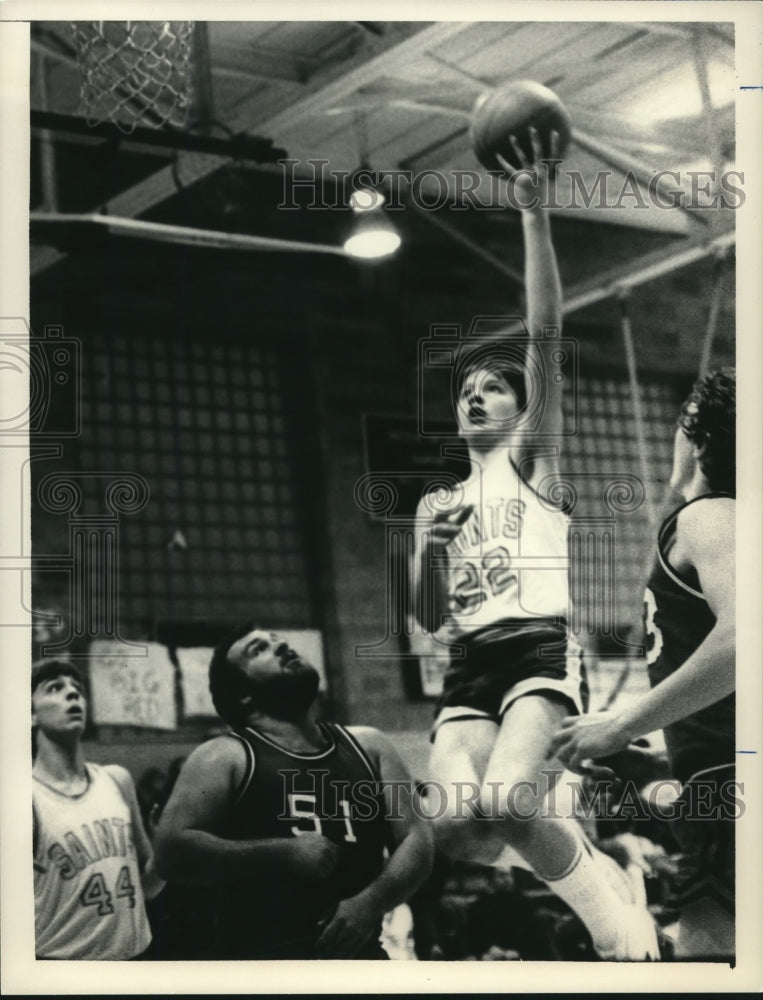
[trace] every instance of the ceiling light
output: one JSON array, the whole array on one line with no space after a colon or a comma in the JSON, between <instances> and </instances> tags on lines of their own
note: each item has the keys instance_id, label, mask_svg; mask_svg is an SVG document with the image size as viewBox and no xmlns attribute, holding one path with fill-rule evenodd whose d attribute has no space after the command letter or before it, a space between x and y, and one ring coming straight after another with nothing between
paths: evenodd
<instances>
[{"instance_id":1,"label":"ceiling light","mask_svg":"<svg viewBox=\"0 0 763 1000\"><path fill-rule=\"evenodd\" d=\"M396 251L401 244L400 236L386 218L383 212L364 212L357 219L350 235L344 244L344 251L351 256L363 259L372 259L388 256Z\"/></svg>"},{"instance_id":2,"label":"ceiling light","mask_svg":"<svg viewBox=\"0 0 763 1000\"><path fill-rule=\"evenodd\" d=\"M383 207L386 201L385 197L381 192L371 188L364 188L353 191L350 197L350 206L356 212L374 211Z\"/></svg>"}]
</instances>

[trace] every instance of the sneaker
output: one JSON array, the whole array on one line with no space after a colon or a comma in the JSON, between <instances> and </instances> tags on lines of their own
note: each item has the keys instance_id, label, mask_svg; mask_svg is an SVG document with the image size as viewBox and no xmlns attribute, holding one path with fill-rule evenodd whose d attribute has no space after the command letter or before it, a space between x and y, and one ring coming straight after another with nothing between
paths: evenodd
<instances>
[{"instance_id":1,"label":"sneaker","mask_svg":"<svg viewBox=\"0 0 763 1000\"><path fill-rule=\"evenodd\" d=\"M581 826L577 826L576 832L584 849L604 874L621 901L627 905L646 904L646 895L642 877L638 871L630 872L631 864L626 871L612 856L596 847Z\"/></svg>"},{"instance_id":2,"label":"sneaker","mask_svg":"<svg viewBox=\"0 0 763 1000\"><path fill-rule=\"evenodd\" d=\"M649 911L644 906L630 905L625 908L626 915L621 928L620 938L617 946L607 952L599 952L600 958L605 961L661 961L661 954L656 925Z\"/></svg>"},{"instance_id":3,"label":"sneaker","mask_svg":"<svg viewBox=\"0 0 763 1000\"><path fill-rule=\"evenodd\" d=\"M643 870L638 864L630 863L624 868L615 859L593 846L592 855L606 873L607 879L623 902L627 904L647 908L647 897Z\"/></svg>"}]
</instances>

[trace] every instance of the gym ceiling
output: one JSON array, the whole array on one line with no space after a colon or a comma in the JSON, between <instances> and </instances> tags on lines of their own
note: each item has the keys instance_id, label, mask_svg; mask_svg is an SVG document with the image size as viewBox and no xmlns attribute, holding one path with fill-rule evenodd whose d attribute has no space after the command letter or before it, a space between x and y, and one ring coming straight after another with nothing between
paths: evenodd
<instances>
[{"instance_id":1,"label":"gym ceiling","mask_svg":"<svg viewBox=\"0 0 763 1000\"><path fill-rule=\"evenodd\" d=\"M140 129L130 135L110 126L100 131L87 128L80 105L80 78L69 22L51 21L31 24L32 189L31 276L41 275L67 255L67 239L45 220L78 213L188 225L190 200L177 198L216 180L214 206L208 197L192 211L191 223L204 228L341 246L341 225L331 212L290 213L277 210L283 174L274 161L283 156L301 161L327 159L330 171L436 171L452 182L453 172L480 169L469 144L469 117L476 98L488 88L528 77L550 86L567 105L575 131L565 167L580 173L589 191L599 171L608 169L616 187L629 173L639 180L658 171L724 171L735 167L735 116L734 25L730 23L559 22L203 22L196 27L196 113L203 121L186 135L214 140L215 155L184 149L184 135L167 138L155 131L151 144ZM698 247L702 253L718 237L725 248L733 243L734 211L638 208L627 197L618 209L561 209L573 226L599 233L585 242L602 246L599 270L608 263L613 271L597 278L598 287ZM516 211L501 212L402 212L421 238L455 243L498 264L509 226L516 226ZM612 250L600 234L605 225L625 234ZM567 240L561 252L563 273L565 254L575 255L575 240ZM586 294L586 281L575 284L575 294Z\"/></svg>"}]
</instances>

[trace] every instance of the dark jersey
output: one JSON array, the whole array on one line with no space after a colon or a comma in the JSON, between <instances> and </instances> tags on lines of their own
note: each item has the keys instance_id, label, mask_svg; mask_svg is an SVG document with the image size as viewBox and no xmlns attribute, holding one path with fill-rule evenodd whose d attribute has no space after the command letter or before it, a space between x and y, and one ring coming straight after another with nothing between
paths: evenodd
<instances>
[{"instance_id":1,"label":"dark jersey","mask_svg":"<svg viewBox=\"0 0 763 1000\"><path fill-rule=\"evenodd\" d=\"M670 563L670 552L674 542L678 515L689 503L710 502L728 494L708 494L696 498L678 508L664 521L658 536L658 552L645 593L644 620L647 642L647 660L650 682L653 687L673 673L695 652L714 626L716 619L704 598L696 573L679 575ZM733 694L720 701L665 728L666 745L675 777L684 782L701 770L733 762L735 758L735 699Z\"/></svg>"},{"instance_id":2,"label":"dark jersey","mask_svg":"<svg viewBox=\"0 0 763 1000\"><path fill-rule=\"evenodd\" d=\"M284 869L275 870L267 876L222 887L218 917L219 956L234 958L310 958L323 923L330 917L339 901L354 895L380 875L383 865L387 831L378 773L358 742L343 727L333 724L321 724L327 746L313 753L290 752L251 727L229 734L243 743L247 756L247 771L235 799L229 827L223 834L233 839L291 838L318 832L340 846L340 862L329 880L313 880Z\"/></svg>"}]
</instances>

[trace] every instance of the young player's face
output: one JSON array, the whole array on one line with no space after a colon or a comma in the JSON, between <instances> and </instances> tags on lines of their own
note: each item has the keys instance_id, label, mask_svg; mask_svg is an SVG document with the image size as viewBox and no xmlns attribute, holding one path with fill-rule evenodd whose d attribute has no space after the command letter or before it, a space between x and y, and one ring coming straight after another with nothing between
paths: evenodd
<instances>
[{"instance_id":1,"label":"young player's face","mask_svg":"<svg viewBox=\"0 0 763 1000\"><path fill-rule=\"evenodd\" d=\"M518 401L514 391L501 372L488 368L472 370L464 380L457 403L457 417L459 432L465 439L488 433L499 433L512 429L518 409Z\"/></svg>"},{"instance_id":2,"label":"young player's face","mask_svg":"<svg viewBox=\"0 0 763 1000\"><path fill-rule=\"evenodd\" d=\"M63 675L46 680L37 686L32 695L32 721L41 731L51 735L55 734L77 736L84 730L86 717L86 701L79 682L73 677Z\"/></svg>"}]
</instances>

